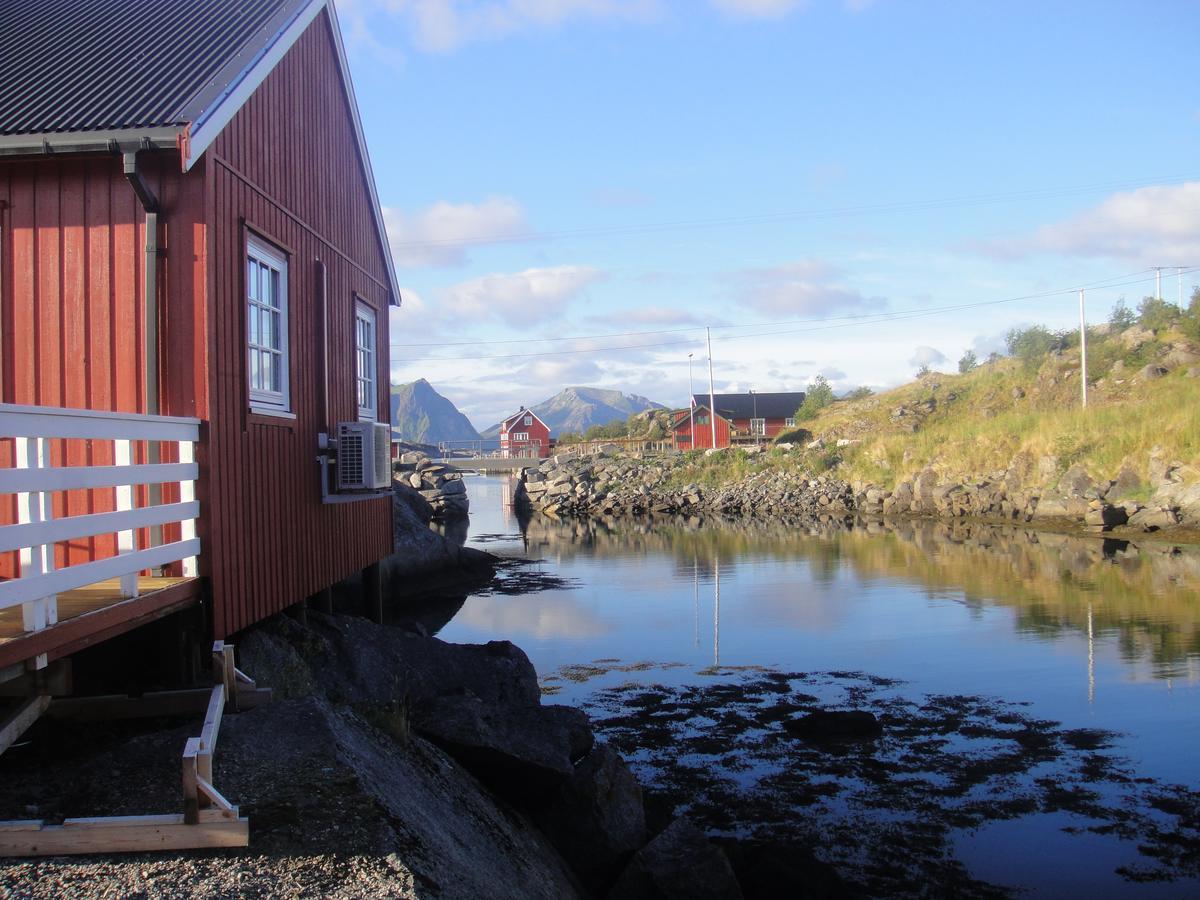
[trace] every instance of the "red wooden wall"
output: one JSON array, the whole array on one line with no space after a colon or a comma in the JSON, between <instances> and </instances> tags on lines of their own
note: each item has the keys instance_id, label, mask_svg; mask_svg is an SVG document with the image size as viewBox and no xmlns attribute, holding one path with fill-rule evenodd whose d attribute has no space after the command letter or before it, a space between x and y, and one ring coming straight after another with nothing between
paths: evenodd
<instances>
[{"instance_id":1,"label":"red wooden wall","mask_svg":"<svg viewBox=\"0 0 1200 900\"><path fill-rule=\"evenodd\" d=\"M698 421L695 426L696 433L694 447L691 441L690 427L691 421L685 414L680 422L679 420L673 429L674 442L677 449L709 449L713 447L711 423L700 424ZM716 419L717 431L717 448L729 447L731 443L730 423L724 418L719 415ZM697 418L710 415L706 409L697 409L695 414Z\"/></svg>"},{"instance_id":2,"label":"red wooden wall","mask_svg":"<svg viewBox=\"0 0 1200 900\"><path fill-rule=\"evenodd\" d=\"M128 412L145 412L144 345L145 214L123 174L121 157L104 155L0 162L0 398L2 402ZM195 416L203 388L203 349L196 339L194 293L204 270L192 261L203 256L203 180L180 181L178 155L141 155L148 183L169 212L160 218L160 244L167 252L157 266L161 354L177 363L170 379L163 380L162 413ZM55 465L102 465L114 462L109 442L54 441L51 456ZM113 491L93 490L55 496L55 516L113 510ZM56 548L56 564L62 566L116 553L111 536L65 543ZM0 578L16 575L15 554L0 557ZM10 497L0 506L0 523L15 521L15 499ZM0 439L0 466L12 465L13 441ZM137 459L145 461L145 445L136 448Z\"/></svg>"},{"instance_id":3,"label":"red wooden wall","mask_svg":"<svg viewBox=\"0 0 1200 900\"><path fill-rule=\"evenodd\" d=\"M150 185L162 201L161 241L166 251L159 260L161 413L201 417L201 574L210 579L215 637L225 637L379 560L392 551L391 499L323 505L317 466L317 433L358 415L354 394L353 320L355 296L376 308L379 420L388 421L388 273L336 60L327 14L321 13L187 175L176 153L140 154ZM138 412L144 411L144 214L123 174L119 155L0 162L0 349L0 401ZM291 403L296 419L288 421L249 414L246 383L244 245L251 229L288 252ZM323 337L317 261L327 269L329 374L328 417L324 398ZM111 509L111 498L92 492L65 498L58 515ZM60 549L60 565L114 552L109 539ZM82 441L55 448L75 464L112 462ZM0 441L0 466L11 464L12 441ZM12 555L0 561L0 578L14 574ZM14 521L15 507L0 504L0 522Z\"/></svg>"},{"instance_id":4,"label":"red wooden wall","mask_svg":"<svg viewBox=\"0 0 1200 900\"><path fill-rule=\"evenodd\" d=\"M201 461L210 473L200 501L207 510L202 570L212 575L215 636L222 637L276 612L382 558L392 550L390 498L333 505L321 503L317 435L341 420L355 420L353 328L355 295L375 308L378 333L378 420L388 421L388 278L384 251L376 230L326 14L322 12L208 150L209 273L210 423ZM247 401L243 246L249 229L288 252L290 388L294 422L250 414ZM318 260L327 269L329 419L323 407L323 340Z\"/></svg>"}]
</instances>

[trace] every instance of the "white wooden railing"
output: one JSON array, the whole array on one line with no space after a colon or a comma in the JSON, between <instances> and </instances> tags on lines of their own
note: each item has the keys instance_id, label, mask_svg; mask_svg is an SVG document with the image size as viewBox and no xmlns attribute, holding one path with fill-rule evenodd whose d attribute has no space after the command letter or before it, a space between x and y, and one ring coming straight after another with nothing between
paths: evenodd
<instances>
[{"instance_id":1,"label":"white wooden railing","mask_svg":"<svg viewBox=\"0 0 1200 900\"><path fill-rule=\"evenodd\" d=\"M22 606L24 631L38 631L58 622L57 594L113 578L120 578L122 596L136 596L138 572L182 561L184 575L196 575L200 543L195 531L199 505L194 496L198 469L193 456L199 430L199 419L0 404L0 439L15 439L15 456L10 467L0 468L0 500L17 496L17 524L0 525L0 553L20 552L19 576L0 582L0 610ZM59 438L111 443L114 465L53 466L52 445ZM118 555L55 569L55 543L115 534ZM55 518L53 512L54 493L79 489L108 494L115 511ZM179 501L153 504L159 489L151 488L152 505L136 506L134 485L178 484ZM137 548L137 531L144 528L159 536L163 525L179 524L181 539ZM178 462L158 463L162 444L175 445ZM146 442L146 463L134 464L134 442Z\"/></svg>"}]
</instances>

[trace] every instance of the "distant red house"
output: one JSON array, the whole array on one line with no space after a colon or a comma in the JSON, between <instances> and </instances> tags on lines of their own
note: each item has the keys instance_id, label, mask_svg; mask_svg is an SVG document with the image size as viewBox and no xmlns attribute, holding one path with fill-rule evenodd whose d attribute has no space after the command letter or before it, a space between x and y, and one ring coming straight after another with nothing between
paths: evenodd
<instances>
[{"instance_id":1,"label":"distant red house","mask_svg":"<svg viewBox=\"0 0 1200 900\"><path fill-rule=\"evenodd\" d=\"M758 440L766 441L774 438L784 431L795 427L795 413L805 399L805 392L749 392L745 393L714 394L712 401L718 415L728 420L732 426L732 443L752 443ZM695 406L708 405L710 396L699 394L693 397Z\"/></svg>"},{"instance_id":2,"label":"distant red house","mask_svg":"<svg viewBox=\"0 0 1200 900\"><path fill-rule=\"evenodd\" d=\"M502 456L508 458L544 458L549 456L551 444L549 427L532 411L523 408L503 421L500 427L500 447Z\"/></svg>"},{"instance_id":3,"label":"distant red house","mask_svg":"<svg viewBox=\"0 0 1200 900\"><path fill-rule=\"evenodd\" d=\"M681 410L674 413L672 428L673 445L675 450L708 449L713 448L713 419L707 406L703 405L690 410ZM731 422L719 414L716 418L716 449L730 447L732 432ZM695 437L690 433L693 421L695 426Z\"/></svg>"},{"instance_id":4,"label":"distant red house","mask_svg":"<svg viewBox=\"0 0 1200 900\"><path fill-rule=\"evenodd\" d=\"M392 503L387 459L389 310L400 298L333 0L176 0L170 3L107 3L46 0L0 11L0 270L0 479L0 530L17 522L22 492L44 483L47 509L20 510L20 521L38 523L52 509L56 533L0 557L0 614L15 615L42 644L12 642L0 648L0 664L64 650L51 636L69 630L76 645L133 623L161 615L167 607L143 593L107 613L57 623L53 601L27 600L21 582L52 569L51 597L68 589L72 570L113 578L122 553L144 570L184 571L175 593L205 608L209 638L223 638L373 566L392 551ZM78 470L79 487L21 471L42 442L44 466ZM80 519L78 537L62 538L64 515ZM161 510L146 486L163 482Z\"/></svg>"}]
</instances>

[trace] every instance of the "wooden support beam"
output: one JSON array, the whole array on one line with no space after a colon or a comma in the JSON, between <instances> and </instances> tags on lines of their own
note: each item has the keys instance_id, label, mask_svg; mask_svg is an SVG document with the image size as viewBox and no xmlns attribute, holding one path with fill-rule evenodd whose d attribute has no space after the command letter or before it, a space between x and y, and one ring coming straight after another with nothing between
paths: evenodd
<instances>
[{"instance_id":1,"label":"wooden support beam","mask_svg":"<svg viewBox=\"0 0 1200 900\"><path fill-rule=\"evenodd\" d=\"M53 696L64 696L72 693L73 687L70 660L59 660L42 669L33 671L25 670L9 680L0 682L0 697L26 697L36 694L47 694Z\"/></svg>"},{"instance_id":2,"label":"wooden support beam","mask_svg":"<svg viewBox=\"0 0 1200 900\"><path fill-rule=\"evenodd\" d=\"M190 738L186 741L184 751L182 755L182 787L184 811L184 822L189 825L196 825L199 821L199 778L197 764L197 760L200 750L200 738Z\"/></svg>"},{"instance_id":3,"label":"wooden support beam","mask_svg":"<svg viewBox=\"0 0 1200 900\"><path fill-rule=\"evenodd\" d=\"M204 714L212 697L212 688L199 688L149 693L139 697L120 695L56 699L45 713L48 717L81 721L98 721L173 716L194 716ZM272 689L249 687L240 684L237 694L239 710L253 709L272 700Z\"/></svg>"},{"instance_id":4,"label":"wooden support beam","mask_svg":"<svg viewBox=\"0 0 1200 900\"><path fill-rule=\"evenodd\" d=\"M221 684L213 687L204 722L199 739L199 751L196 758L198 776L211 784L213 779L212 770L212 760L216 746L225 705L225 686ZM207 804L202 798L200 802L201 808Z\"/></svg>"},{"instance_id":5,"label":"wooden support beam","mask_svg":"<svg viewBox=\"0 0 1200 900\"><path fill-rule=\"evenodd\" d=\"M182 814L68 819L58 826L46 825L40 821L0 822L0 856L37 856L241 847L249 845L248 819L240 817L233 819L201 812L196 824L186 824Z\"/></svg>"},{"instance_id":6,"label":"wooden support beam","mask_svg":"<svg viewBox=\"0 0 1200 900\"><path fill-rule=\"evenodd\" d=\"M50 705L51 699L48 695L37 695L21 703L14 712L0 724L0 754L8 749L37 719L46 709Z\"/></svg>"}]
</instances>

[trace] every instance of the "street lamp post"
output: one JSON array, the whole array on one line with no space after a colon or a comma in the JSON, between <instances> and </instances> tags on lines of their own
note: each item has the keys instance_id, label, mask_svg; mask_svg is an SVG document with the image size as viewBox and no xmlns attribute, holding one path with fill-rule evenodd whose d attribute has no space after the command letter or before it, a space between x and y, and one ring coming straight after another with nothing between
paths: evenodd
<instances>
[{"instance_id":1,"label":"street lamp post","mask_svg":"<svg viewBox=\"0 0 1200 900\"><path fill-rule=\"evenodd\" d=\"M688 353L689 367L689 449L695 449L694 414L694 407L695 409L693 390L692 371L693 353Z\"/></svg>"}]
</instances>

